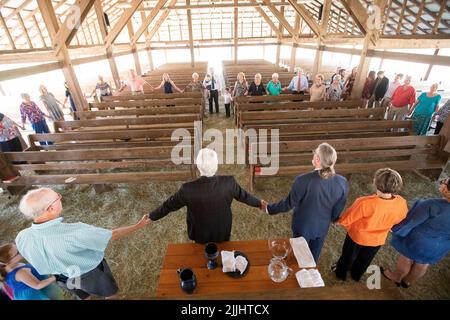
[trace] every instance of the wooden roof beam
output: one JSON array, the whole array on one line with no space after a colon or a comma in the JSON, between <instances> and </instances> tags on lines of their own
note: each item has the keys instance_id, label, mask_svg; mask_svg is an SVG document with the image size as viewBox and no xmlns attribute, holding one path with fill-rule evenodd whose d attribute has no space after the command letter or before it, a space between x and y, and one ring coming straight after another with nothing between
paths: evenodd
<instances>
[{"instance_id":1,"label":"wooden roof beam","mask_svg":"<svg viewBox=\"0 0 450 320\"><path fill-rule=\"evenodd\" d=\"M260 15L263 19L275 33L277 36L281 38L282 37L282 33L280 31L273 22L270 18L261 7L255 7L255 9ZM257 4L256 0L250 0L250 4L251 3Z\"/></svg>"},{"instance_id":2,"label":"wooden roof beam","mask_svg":"<svg viewBox=\"0 0 450 320\"><path fill-rule=\"evenodd\" d=\"M161 10L168 0L159 0L158 2L149 15L146 19L142 24L140 28L137 30L135 34L131 40L131 45L135 45L138 40L144 32L149 26L151 24L158 14L160 10Z\"/></svg>"},{"instance_id":3,"label":"wooden roof beam","mask_svg":"<svg viewBox=\"0 0 450 320\"><path fill-rule=\"evenodd\" d=\"M301 4L297 3L297 1L292 0L288 0L288 1L294 9L299 16L304 20L309 27L317 36L321 37L321 29L319 25L314 19L311 15L309 11Z\"/></svg>"},{"instance_id":4,"label":"wooden roof beam","mask_svg":"<svg viewBox=\"0 0 450 320\"><path fill-rule=\"evenodd\" d=\"M263 0L263 2L269 9L279 21L288 32L293 38L295 42L299 42L298 32L296 33L295 31L289 23L284 17L278 9L272 4L270 0Z\"/></svg>"},{"instance_id":5,"label":"wooden roof beam","mask_svg":"<svg viewBox=\"0 0 450 320\"><path fill-rule=\"evenodd\" d=\"M133 15L141 4L142 4L143 0L133 0L131 4L133 6L130 8L125 10L119 20L114 26L108 35L104 42L105 47L109 47L112 45Z\"/></svg>"}]
</instances>

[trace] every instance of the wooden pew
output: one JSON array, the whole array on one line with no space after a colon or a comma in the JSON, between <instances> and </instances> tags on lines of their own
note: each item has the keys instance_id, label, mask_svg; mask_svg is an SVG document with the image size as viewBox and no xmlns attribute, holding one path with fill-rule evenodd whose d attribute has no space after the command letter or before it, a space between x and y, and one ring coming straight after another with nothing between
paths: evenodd
<instances>
[{"instance_id":1,"label":"wooden pew","mask_svg":"<svg viewBox=\"0 0 450 320\"><path fill-rule=\"evenodd\" d=\"M108 96L103 97L103 102L124 101L143 100L166 99L194 98L201 99L202 95L198 92L194 92L178 93L168 94L157 92L151 92L146 94L138 95L132 95L128 94Z\"/></svg>"},{"instance_id":2,"label":"wooden pew","mask_svg":"<svg viewBox=\"0 0 450 320\"><path fill-rule=\"evenodd\" d=\"M124 148L84 150L33 151L4 153L9 162L27 162L23 164L13 164L14 169L21 170L35 171L32 175L21 176L7 186L74 184L95 184L130 183L145 183L151 181L184 181L195 178L195 171L191 159L185 159L190 164L175 166L171 160L172 146L158 146L156 147Z\"/></svg>"},{"instance_id":3,"label":"wooden pew","mask_svg":"<svg viewBox=\"0 0 450 320\"><path fill-rule=\"evenodd\" d=\"M260 110L265 110L262 104L266 105L269 104L274 105L284 103L301 102L309 100L309 95L297 94L283 94L285 95L273 96L266 95L264 96L241 96L234 99L233 106L235 120L235 124L238 125L238 114L240 110L241 105L253 104L258 105L257 108L262 108Z\"/></svg>"},{"instance_id":4,"label":"wooden pew","mask_svg":"<svg viewBox=\"0 0 450 320\"><path fill-rule=\"evenodd\" d=\"M199 110L198 106L179 106L175 107L150 107L142 108L118 109L110 110L88 111L78 111L74 114L81 120L93 119L105 117L142 117L156 115L172 115L195 114L199 114Z\"/></svg>"},{"instance_id":5,"label":"wooden pew","mask_svg":"<svg viewBox=\"0 0 450 320\"><path fill-rule=\"evenodd\" d=\"M312 156L311 151L322 142L329 142L338 151L338 161L336 165L336 173L343 174L362 172L373 172L380 168L389 167L393 169L400 170L433 169L442 168L448 162L448 154L441 153L443 136L401 136L399 137L377 137L371 138L367 137L340 139L323 139L312 141L285 141L278 144L279 151L272 156L279 156L279 170L274 176L264 176L260 174L262 165L257 161L251 158L250 171L250 189L253 190L256 178L267 178L277 176L289 176L312 171L311 162ZM258 147L255 142L249 147L253 150Z\"/></svg>"},{"instance_id":6,"label":"wooden pew","mask_svg":"<svg viewBox=\"0 0 450 320\"><path fill-rule=\"evenodd\" d=\"M59 133L39 134L35 134L29 135L30 150L70 150L116 148L129 148L145 146L173 145L178 143L171 142L171 138L174 130L173 128L146 128L148 129L100 131L71 131ZM195 133L193 122L184 128L192 137ZM48 141L54 143L50 145L41 145L38 143Z\"/></svg>"},{"instance_id":7,"label":"wooden pew","mask_svg":"<svg viewBox=\"0 0 450 320\"><path fill-rule=\"evenodd\" d=\"M102 102L93 103L89 103L90 110L95 109L99 110L103 110L117 108L141 108L159 106L165 107L170 106L189 106L196 105L201 106L201 99L193 98L183 98L181 99L162 99L146 100L124 101Z\"/></svg>"},{"instance_id":8,"label":"wooden pew","mask_svg":"<svg viewBox=\"0 0 450 320\"><path fill-rule=\"evenodd\" d=\"M182 128L188 126L188 127L195 121L201 121L200 114L193 114L189 115L157 115L138 118L117 118L97 119L85 120L63 121L54 121L54 132L62 132L74 130L89 130L93 131L126 129L129 130L151 128Z\"/></svg>"},{"instance_id":9,"label":"wooden pew","mask_svg":"<svg viewBox=\"0 0 450 320\"><path fill-rule=\"evenodd\" d=\"M292 114L295 118L296 114L303 115L301 112L316 110L316 111L323 110L345 110L361 108L363 102L359 100L350 100L348 101L334 102L330 101L324 102L285 102L266 104L268 103L237 103L235 117L238 127L242 127L242 118L250 120L256 120L260 117L269 117L269 115L273 114L273 116L282 117L286 118L285 114L290 114L291 111L296 111Z\"/></svg>"}]
</instances>

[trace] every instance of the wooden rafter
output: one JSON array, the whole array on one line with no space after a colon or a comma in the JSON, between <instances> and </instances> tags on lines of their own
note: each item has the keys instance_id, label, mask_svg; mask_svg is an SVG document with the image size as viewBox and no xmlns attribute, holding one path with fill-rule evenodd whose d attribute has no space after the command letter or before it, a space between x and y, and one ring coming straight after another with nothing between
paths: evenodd
<instances>
[{"instance_id":1,"label":"wooden rafter","mask_svg":"<svg viewBox=\"0 0 450 320\"><path fill-rule=\"evenodd\" d=\"M118 22L116 23L108 35L104 42L105 47L110 47L114 42L126 25L136 11L138 7L142 4L143 0L133 0L131 4L131 8L124 10L124 11Z\"/></svg>"},{"instance_id":2,"label":"wooden rafter","mask_svg":"<svg viewBox=\"0 0 450 320\"><path fill-rule=\"evenodd\" d=\"M255 9L269 26L275 33L278 37L282 37L282 33L280 31L273 22L270 18L261 7L255 7ZM256 0L250 0L251 3L257 3ZM261 25L261 29L262 31L262 27Z\"/></svg>"},{"instance_id":3,"label":"wooden rafter","mask_svg":"<svg viewBox=\"0 0 450 320\"><path fill-rule=\"evenodd\" d=\"M326 34L330 15L332 0L324 0L323 6L323 10L321 22L320 26L321 32L322 35Z\"/></svg>"},{"instance_id":4,"label":"wooden rafter","mask_svg":"<svg viewBox=\"0 0 450 320\"><path fill-rule=\"evenodd\" d=\"M194 67L195 67L195 58L193 42L193 33L192 24L191 9L187 9L188 30L189 34L189 43L191 59L191 66ZM186 4L189 5L190 5L190 0L186 0Z\"/></svg>"},{"instance_id":5,"label":"wooden rafter","mask_svg":"<svg viewBox=\"0 0 450 320\"><path fill-rule=\"evenodd\" d=\"M438 30L438 28L440 24L441 19L446 7L446 1L442 1L439 12L438 13L436 17L435 23L433 29L432 28L432 33L436 34Z\"/></svg>"},{"instance_id":6,"label":"wooden rafter","mask_svg":"<svg viewBox=\"0 0 450 320\"><path fill-rule=\"evenodd\" d=\"M317 36L321 36L320 31L320 27L318 24L311 15L309 11L301 4L296 1L292 0L288 0L288 1L294 9L299 16L304 20L309 27Z\"/></svg>"},{"instance_id":7,"label":"wooden rafter","mask_svg":"<svg viewBox=\"0 0 450 320\"><path fill-rule=\"evenodd\" d=\"M8 28L6 24L6 22L1 13L0 11L0 21L4 29L5 33L7 36L11 47L15 50L16 48L16 46L10 33Z\"/></svg>"},{"instance_id":8,"label":"wooden rafter","mask_svg":"<svg viewBox=\"0 0 450 320\"><path fill-rule=\"evenodd\" d=\"M403 2L401 10L399 17L398 24L397 22L396 34L399 34L401 29L404 16L404 14L408 0L403 0Z\"/></svg>"},{"instance_id":9,"label":"wooden rafter","mask_svg":"<svg viewBox=\"0 0 450 320\"><path fill-rule=\"evenodd\" d=\"M359 0L341 0L341 2L344 7L351 16L353 20L358 26L363 35L366 35L368 31L366 22L367 24L368 15L366 10L363 6Z\"/></svg>"},{"instance_id":10,"label":"wooden rafter","mask_svg":"<svg viewBox=\"0 0 450 320\"><path fill-rule=\"evenodd\" d=\"M22 18L20 12L17 12L17 18L21 26L23 31L26 36L27 41L30 48L33 48L33 45L29 35L28 31Z\"/></svg>"},{"instance_id":11,"label":"wooden rafter","mask_svg":"<svg viewBox=\"0 0 450 320\"><path fill-rule=\"evenodd\" d=\"M415 22L414 23L412 33L415 34L419 24L421 20L421 16L425 5L425 1L427 0L421 0L421 1L418 12L416 18Z\"/></svg>"},{"instance_id":12,"label":"wooden rafter","mask_svg":"<svg viewBox=\"0 0 450 320\"><path fill-rule=\"evenodd\" d=\"M298 35L289 23L284 17L281 13L270 1L271 0L263 0L263 2L269 9L272 13L278 20L289 33L293 38L295 42L299 41Z\"/></svg>"},{"instance_id":13,"label":"wooden rafter","mask_svg":"<svg viewBox=\"0 0 450 320\"><path fill-rule=\"evenodd\" d=\"M155 19L159 12L166 3L169 0L159 0L158 2L149 15L150 16L147 16L145 21L143 21L141 26L140 27L136 32L134 36L131 40L131 44L134 45L149 26L153 21Z\"/></svg>"}]
</instances>

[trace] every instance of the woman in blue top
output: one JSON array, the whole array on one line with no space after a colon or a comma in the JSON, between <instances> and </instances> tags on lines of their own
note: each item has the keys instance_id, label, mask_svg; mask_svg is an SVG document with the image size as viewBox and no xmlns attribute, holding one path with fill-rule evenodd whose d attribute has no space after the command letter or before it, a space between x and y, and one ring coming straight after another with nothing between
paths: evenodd
<instances>
[{"instance_id":1,"label":"woman in blue top","mask_svg":"<svg viewBox=\"0 0 450 320\"><path fill-rule=\"evenodd\" d=\"M164 88L164 93L168 94L172 94L174 89L181 93L183 91L181 90L180 90L170 78L169 74L165 73L164 72L162 81L160 85L154 88L154 90L157 90L162 88L163 86Z\"/></svg>"},{"instance_id":2,"label":"woman in blue top","mask_svg":"<svg viewBox=\"0 0 450 320\"><path fill-rule=\"evenodd\" d=\"M383 273L387 278L406 288L413 282L424 276L430 264L435 264L445 257L450 250L450 178L442 181L439 189L444 199L438 199L420 200L416 202L409 212L406 218L399 224L392 228L393 234L391 244L400 254L397 263L395 272L387 270Z\"/></svg>"},{"instance_id":3,"label":"woman in blue top","mask_svg":"<svg viewBox=\"0 0 450 320\"><path fill-rule=\"evenodd\" d=\"M416 135L426 135L432 117L434 113L438 110L441 97L437 92L438 84L433 84L430 89L430 92L424 92L420 95L415 103L411 108L409 112L410 116L412 113L412 120L414 120L413 130Z\"/></svg>"},{"instance_id":4,"label":"woman in blue top","mask_svg":"<svg viewBox=\"0 0 450 320\"><path fill-rule=\"evenodd\" d=\"M48 277L40 275L32 265L28 264L19 263L21 257L18 252L17 247L13 244L7 244L0 247L0 276L9 288L12 289L14 300L47 300L62 299L62 293L55 283L56 279L54 276Z\"/></svg>"},{"instance_id":5,"label":"woman in blue top","mask_svg":"<svg viewBox=\"0 0 450 320\"><path fill-rule=\"evenodd\" d=\"M275 204L268 204L267 211L270 215L295 209L292 220L292 227L293 237L304 237L308 244L315 261L318 262L319 257L331 222L337 222L345 206L348 192L348 181L342 176L335 174L334 168L337 158L337 154L334 148L330 145L326 143L322 143L313 152L313 156L312 163L316 170L297 177L287 198Z\"/></svg>"}]
</instances>

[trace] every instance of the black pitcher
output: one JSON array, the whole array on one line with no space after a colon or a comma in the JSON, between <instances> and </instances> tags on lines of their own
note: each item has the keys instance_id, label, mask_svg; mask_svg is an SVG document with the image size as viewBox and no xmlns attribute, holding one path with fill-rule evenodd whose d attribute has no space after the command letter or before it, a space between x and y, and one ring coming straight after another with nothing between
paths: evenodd
<instances>
[{"instance_id":1,"label":"black pitcher","mask_svg":"<svg viewBox=\"0 0 450 320\"><path fill-rule=\"evenodd\" d=\"M192 294L197 285L197 283L196 278L194 273L191 269L187 268L183 268L185 269L178 269L177 272L179 276L180 282L180 286L183 291L189 294Z\"/></svg>"}]
</instances>

